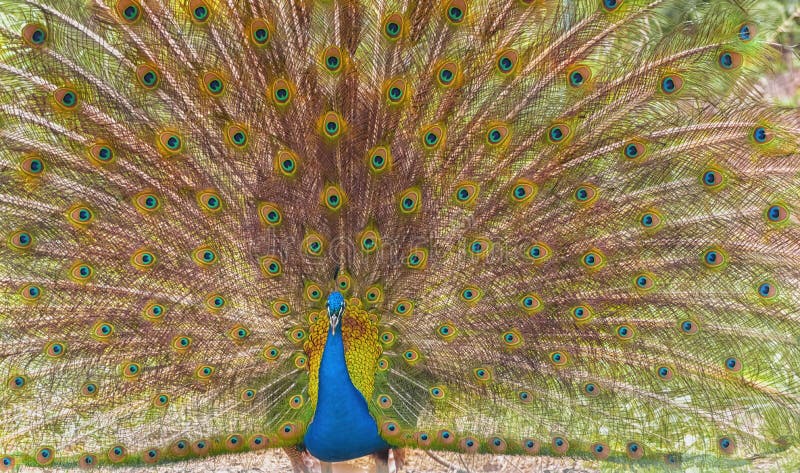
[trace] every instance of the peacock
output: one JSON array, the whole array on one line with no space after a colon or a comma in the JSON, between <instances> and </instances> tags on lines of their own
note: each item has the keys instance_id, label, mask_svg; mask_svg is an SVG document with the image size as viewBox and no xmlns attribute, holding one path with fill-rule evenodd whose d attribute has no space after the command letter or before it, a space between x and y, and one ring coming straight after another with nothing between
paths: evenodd
<instances>
[{"instance_id":1,"label":"peacock","mask_svg":"<svg viewBox=\"0 0 800 473\"><path fill-rule=\"evenodd\" d=\"M762 80L776 62L776 14L755 0L0 0L0 471L33 467L145 466L229 453L284 447L300 472L308 455L327 463L375 454L382 469L405 448L500 455L545 455L587 459L602 468L726 470L749 467L755 459L797 456L800 434L800 111L764 98Z\"/></svg>"}]
</instances>

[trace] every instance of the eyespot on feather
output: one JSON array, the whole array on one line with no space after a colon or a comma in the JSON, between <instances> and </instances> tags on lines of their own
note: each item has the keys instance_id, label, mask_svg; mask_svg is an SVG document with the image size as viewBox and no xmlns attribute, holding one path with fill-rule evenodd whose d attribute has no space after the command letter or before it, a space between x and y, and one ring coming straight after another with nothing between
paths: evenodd
<instances>
[{"instance_id":1,"label":"eyespot on feather","mask_svg":"<svg viewBox=\"0 0 800 473\"><path fill-rule=\"evenodd\" d=\"M506 49L496 58L496 67L499 73L504 76L509 76L515 73L518 67L519 59L519 55L515 49Z\"/></svg>"},{"instance_id":2,"label":"eyespot on feather","mask_svg":"<svg viewBox=\"0 0 800 473\"><path fill-rule=\"evenodd\" d=\"M422 144L424 149L431 151L439 148L444 141L445 137L445 130L443 126L437 124L433 124L423 128L421 132L422 138Z\"/></svg>"},{"instance_id":3,"label":"eyespot on feather","mask_svg":"<svg viewBox=\"0 0 800 473\"><path fill-rule=\"evenodd\" d=\"M109 460L113 463L118 463L122 462L125 458L127 453L125 447L120 445L116 445L108 450L107 456Z\"/></svg>"},{"instance_id":4,"label":"eyespot on feather","mask_svg":"<svg viewBox=\"0 0 800 473\"><path fill-rule=\"evenodd\" d=\"M119 17L124 23L133 24L139 21L142 15L141 5L138 0L117 0L115 8L116 12Z\"/></svg>"},{"instance_id":5,"label":"eyespot on feather","mask_svg":"<svg viewBox=\"0 0 800 473\"><path fill-rule=\"evenodd\" d=\"M19 291L22 298L27 302L34 302L40 298L43 291L41 287L37 285L33 284L25 284Z\"/></svg>"},{"instance_id":6,"label":"eyespot on feather","mask_svg":"<svg viewBox=\"0 0 800 473\"><path fill-rule=\"evenodd\" d=\"M593 456L598 460L604 460L608 458L610 454L610 449L606 444L600 443L595 443L590 446L590 450Z\"/></svg>"},{"instance_id":7,"label":"eyespot on feather","mask_svg":"<svg viewBox=\"0 0 800 473\"><path fill-rule=\"evenodd\" d=\"M143 314L145 318L154 321L162 320L166 314L167 310L165 306L159 303L155 302L149 302L143 310Z\"/></svg>"},{"instance_id":8,"label":"eyespot on feather","mask_svg":"<svg viewBox=\"0 0 800 473\"><path fill-rule=\"evenodd\" d=\"M142 64L136 67L135 74L138 82L144 89L151 90L157 89L160 84L161 78L159 71L155 66L148 64Z\"/></svg>"},{"instance_id":9,"label":"eyespot on feather","mask_svg":"<svg viewBox=\"0 0 800 473\"><path fill-rule=\"evenodd\" d=\"M282 265L276 256L262 256L259 261L262 272L268 277L273 278L282 275Z\"/></svg>"},{"instance_id":10,"label":"eyespot on feather","mask_svg":"<svg viewBox=\"0 0 800 473\"><path fill-rule=\"evenodd\" d=\"M506 143L510 138L510 130L507 124L496 122L489 125L486 136L486 141L489 146L500 146Z\"/></svg>"},{"instance_id":11,"label":"eyespot on feather","mask_svg":"<svg viewBox=\"0 0 800 473\"><path fill-rule=\"evenodd\" d=\"M428 248L413 248L409 253L405 261L406 266L411 269L419 269L417 270L425 269L427 265L428 255Z\"/></svg>"},{"instance_id":12,"label":"eyespot on feather","mask_svg":"<svg viewBox=\"0 0 800 473\"><path fill-rule=\"evenodd\" d=\"M472 182L463 182L458 184L454 193L454 200L457 204L466 206L474 203L479 191L479 186Z\"/></svg>"},{"instance_id":13,"label":"eyespot on feather","mask_svg":"<svg viewBox=\"0 0 800 473\"><path fill-rule=\"evenodd\" d=\"M683 78L677 74L669 74L662 77L659 83L661 92L666 95L673 95L679 93L683 87L684 83Z\"/></svg>"},{"instance_id":14,"label":"eyespot on feather","mask_svg":"<svg viewBox=\"0 0 800 473\"><path fill-rule=\"evenodd\" d=\"M196 195L196 200L201 209L211 214L215 214L222 210L223 206L223 202L219 194L214 190L208 189L199 191Z\"/></svg>"},{"instance_id":15,"label":"eyespot on feather","mask_svg":"<svg viewBox=\"0 0 800 473\"><path fill-rule=\"evenodd\" d=\"M717 58L717 64L721 69L726 70L733 70L739 68L743 62L743 58L741 54L736 52L730 51L722 51Z\"/></svg>"},{"instance_id":16,"label":"eyespot on feather","mask_svg":"<svg viewBox=\"0 0 800 473\"><path fill-rule=\"evenodd\" d=\"M290 104L295 94L295 88L292 82L282 78L279 78L274 81L271 87L270 97L274 104L279 107L284 107Z\"/></svg>"},{"instance_id":17,"label":"eyespot on feather","mask_svg":"<svg viewBox=\"0 0 800 473\"><path fill-rule=\"evenodd\" d=\"M268 227L277 227L282 221L282 215L279 208L276 204L267 202L262 202L258 204L258 212L261 222Z\"/></svg>"},{"instance_id":18,"label":"eyespot on feather","mask_svg":"<svg viewBox=\"0 0 800 473\"><path fill-rule=\"evenodd\" d=\"M273 35L272 25L266 19L260 18L255 18L249 23L248 30L248 38L253 45L257 47L265 47L269 42Z\"/></svg>"},{"instance_id":19,"label":"eyespot on feather","mask_svg":"<svg viewBox=\"0 0 800 473\"><path fill-rule=\"evenodd\" d=\"M63 87L56 89L53 93L53 97L57 106L62 110L68 111L75 110L79 104L80 100L78 92L74 89L70 87Z\"/></svg>"},{"instance_id":20,"label":"eyespot on feather","mask_svg":"<svg viewBox=\"0 0 800 473\"><path fill-rule=\"evenodd\" d=\"M204 268L208 268L214 265L218 262L218 256L215 250L208 246L207 244L196 249L192 253L192 258L198 266Z\"/></svg>"},{"instance_id":21,"label":"eyespot on feather","mask_svg":"<svg viewBox=\"0 0 800 473\"><path fill-rule=\"evenodd\" d=\"M448 60L439 65L435 73L437 82L442 88L447 88L459 85L462 80L462 73L459 64L453 61Z\"/></svg>"},{"instance_id":22,"label":"eyespot on feather","mask_svg":"<svg viewBox=\"0 0 800 473\"><path fill-rule=\"evenodd\" d=\"M626 445L626 454L630 459L637 460L644 456L644 449L640 443L636 442L628 442Z\"/></svg>"},{"instance_id":23,"label":"eyespot on feather","mask_svg":"<svg viewBox=\"0 0 800 473\"><path fill-rule=\"evenodd\" d=\"M388 40L393 41L398 39L403 35L404 25L404 19L400 13L394 12L385 17L382 23L382 33Z\"/></svg>"},{"instance_id":24,"label":"eyespot on feather","mask_svg":"<svg viewBox=\"0 0 800 473\"><path fill-rule=\"evenodd\" d=\"M326 246L325 241L318 233L311 231L306 234L303 240L301 245L305 253L314 256L318 256L322 255L324 251Z\"/></svg>"},{"instance_id":25,"label":"eyespot on feather","mask_svg":"<svg viewBox=\"0 0 800 473\"><path fill-rule=\"evenodd\" d=\"M569 448L569 444L565 437L557 436L552 439L551 443L551 447L554 453L559 455L563 455L567 452Z\"/></svg>"},{"instance_id":26,"label":"eyespot on feather","mask_svg":"<svg viewBox=\"0 0 800 473\"><path fill-rule=\"evenodd\" d=\"M398 105L404 102L404 100L407 94L407 84L403 79L399 78L388 83L385 88L385 97L389 105Z\"/></svg>"},{"instance_id":27,"label":"eyespot on feather","mask_svg":"<svg viewBox=\"0 0 800 473\"><path fill-rule=\"evenodd\" d=\"M82 262L75 262L71 267L69 271L70 278L74 281L78 283L86 283L90 281L94 278L95 274L94 268L90 265L86 263Z\"/></svg>"},{"instance_id":28,"label":"eyespot on feather","mask_svg":"<svg viewBox=\"0 0 800 473\"><path fill-rule=\"evenodd\" d=\"M116 154L113 148L107 143L101 141L95 143L88 148L88 156L93 163L100 165L106 165L114 162L116 158Z\"/></svg>"},{"instance_id":29,"label":"eyespot on feather","mask_svg":"<svg viewBox=\"0 0 800 473\"><path fill-rule=\"evenodd\" d=\"M134 196L133 203L137 210L147 213L152 213L161 209L162 203L160 198L151 190L144 190Z\"/></svg>"},{"instance_id":30,"label":"eyespot on feather","mask_svg":"<svg viewBox=\"0 0 800 473\"><path fill-rule=\"evenodd\" d=\"M209 4L203 0L190 0L187 7L188 13L192 21L197 24L203 24L209 21L212 14L212 10Z\"/></svg>"},{"instance_id":31,"label":"eyespot on feather","mask_svg":"<svg viewBox=\"0 0 800 473\"><path fill-rule=\"evenodd\" d=\"M42 175L46 168L44 161L40 157L36 156L30 156L20 161L20 170L26 175L30 177L39 177Z\"/></svg>"},{"instance_id":32,"label":"eyespot on feather","mask_svg":"<svg viewBox=\"0 0 800 473\"><path fill-rule=\"evenodd\" d=\"M344 61L342 51L337 46L331 45L324 50L322 57L322 62L325 69L332 74L337 74L342 70Z\"/></svg>"},{"instance_id":33,"label":"eyespot on feather","mask_svg":"<svg viewBox=\"0 0 800 473\"><path fill-rule=\"evenodd\" d=\"M212 97L220 97L226 91L226 81L221 75L212 71L210 71L203 74L201 77L202 90Z\"/></svg>"},{"instance_id":34,"label":"eyespot on feather","mask_svg":"<svg viewBox=\"0 0 800 473\"><path fill-rule=\"evenodd\" d=\"M577 65L567 70L566 77L567 85L572 88L579 88L583 86L591 79L592 75L591 69L587 66L583 65Z\"/></svg>"},{"instance_id":35,"label":"eyespot on feather","mask_svg":"<svg viewBox=\"0 0 800 473\"><path fill-rule=\"evenodd\" d=\"M146 464L153 464L157 463L160 459L160 451L154 448L150 448L141 454L142 456L142 461Z\"/></svg>"},{"instance_id":36,"label":"eyespot on feather","mask_svg":"<svg viewBox=\"0 0 800 473\"><path fill-rule=\"evenodd\" d=\"M53 447L42 447L37 450L35 459L37 464L41 466L46 466L52 464L54 460L55 453Z\"/></svg>"},{"instance_id":37,"label":"eyespot on feather","mask_svg":"<svg viewBox=\"0 0 800 473\"><path fill-rule=\"evenodd\" d=\"M156 265L157 261L156 255L152 252L146 249L140 249L133 254L131 258L131 264L137 269L141 270L145 270L150 269Z\"/></svg>"},{"instance_id":38,"label":"eyespot on feather","mask_svg":"<svg viewBox=\"0 0 800 473\"><path fill-rule=\"evenodd\" d=\"M190 337L184 335L180 335L172 338L171 346L175 351L179 352L183 352L187 350L191 347L192 341Z\"/></svg>"},{"instance_id":39,"label":"eyespot on feather","mask_svg":"<svg viewBox=\"0 0 800 473\"><path fill-rule=\"evenodd\" d=\"M232 123L226 126L224 130L224 134L225 142L237 150L242 150L247 149L250 141L248 129L244 125Z\"/></svg>"},{"instance_id":40,"label":"eyespot on feather","mask_svg":"<svg viewBox=\"0 0 800 473\"><path fill-rule=\"evenodd\" d=\"M205 456L209 454L211 443L208 439L202 439L192 443L190 448L191 448L192 453L198 456Z\"/></svg>"},{"instance_id":41,"label":"eyespot on feather","mask_svg":"<svg viewBox=\"0 0 800 473\"><path fill-rule=\"evenodd\" d=\"M477 452L480 445L478 441L473 437L468 436L464 438L459 442L459 446L461 451L468 454Z\"/></svg>"},{"instance_id":42,"label":"eyespot on feather","mask_svg":"<svg viewBox=\"0 0 800 473\"><path fill-rule=\"evenodd\" d=\"M468 8L465 0L450 0L445 6L445 14L448 22L454 25L461 24L465 19L468 13Z\"/></svg>"},{"instance_id":43,"label":"eyespot on feather","mask_svg":"<svg viewBox=\"0 0 800 473\"><path fill-rule=\"evenodd\" d=\"M42 25L38 23L29 23L24 26L22 30L22 38L27 45L34 48L39 48L45 45L48 39L48 33L46 28Z\"/></svg>"},{"instance_id":44,"label":"eyespot on feather","mask_svg":"<svg viewBox=\"0 0 800 473\"><path fill-rule=\"evenodd\" d=\"M324 189L321 197L323 205L331 211L337 211L341 209L346 201L346 196L339 186L335 184L327 184Z\"/></svg>"},{"instance_id":45,"label":"eyespot on feather","mask_svg":"<svg viewBox=\"0 0 800 473\"><path fill-rule=\"evenodd\" d=\"M78 463L78 467L81 469L86 470L94 468L97 463L97 456L90 454L84 454L79 458Z\"/></svg>"},{"instance_id":46,"label":"eyespot on feather","mask_svg":"<svg viewBox=\"0 0 800 473\"><path fill-rule=\"evenodd\" d=\"M99 321L95 323L92 329L92 336L101 341L106 341L110 339L114 334L114 326L107 322L103 321Z\"/></svg>"},{"instance_id":47,"label":"eyespot on feather","mask_svg":"<svg viewBox=\"0 0 800 473\"><path fill-rule=\"evenodd\" d=\"M7 240L10 247L17 250L25 250L29 249L33 246L35 242L34 238L30 232L23 230L19 230L10 234Z\"/></svg>"},{"instance_id":48,"label":"eyespot on feather","mask_svg":"<svg viewBox=\"0 0 800 473\"><path fill-rule=\"evenodd\" d=\"M244 441L242 436L238 434L232 434L227 437L225 442L225 446L227 450L232 451L237 451L244 447Z\"/></svg>"},{"instance_id":49,"label":"eyespot on feather","mask_svg":"<svg viewBox=\"0 0 800 473\"><path fill-rule=\"evenodd\" d=\"M297 174L299 166L299 157L293 152L287 149L280 149L275 155L273 161L273 165L276 172L286 177L291 178L295 177Z\"/></svg>"},{"instance_id":50,"label":"eyespot on feather","mask_svg":"<svg viewBox=\"0 0 800 473\"><path fill-rule=\"evenodd\" d=\"M538 190L537 185L526 179L519 179L514 185L511 190L510 195L511 202L518 204L528 203L536 194Z\"/></svg>"},{"instance_id":51,"label":"eyespot on feather","mask_svg":"<svg viewBox=\"0 0 800 473\"><path fill-rule=\"evenodd\" d=\"M184 145L182 137L176 132L172 130L166 130L158 133L157 147L162 156L167 158L175 156L179 154L183 151Z\"/></svg>"},{"instance_id":52,"label":"eyespot on feather","mask_svg":"<svg viewBox=\"0 0 800 473\"><path fill-rule=\"evenodd\" d=\"M210 380L216 371L214 367L209 365L199 365L195 371L195 375L199 380L204 381Z\"/></svg>"}]
</instances>

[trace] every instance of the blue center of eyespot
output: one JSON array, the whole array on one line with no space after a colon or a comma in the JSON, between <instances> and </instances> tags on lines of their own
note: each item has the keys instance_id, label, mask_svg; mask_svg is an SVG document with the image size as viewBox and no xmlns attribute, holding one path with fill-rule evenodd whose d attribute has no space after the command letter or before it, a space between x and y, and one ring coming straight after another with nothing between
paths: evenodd
<instances>
[{"instance_id":1,"label":"blue center of eyespot","mask_svg":"<svg viewBox=\"0 0 800 473\"><path fill-rule=\"evenodd\" d=\"M130 5L124 9L123 14L124 15L126 19L131 20L135 19L138 15L138 9L135 5Z\"/></svg>"},{"instance_id":2,"label":"blue center of eyespot","mask_svg":"<svg viewBox=\"0 0 800 473\"><path fill-rule=\"evenodd\" d=\"M579 71L575 71L570 74L570 80L573 85L577 86L582 84L584 80L583 76Z\"/></svg>"},{"instance_id":3,"label":"blue center of eyespot","mask_svg":"<svg viewBox=\"0 0 800 473\"><path fill-rule=\"evenodd\" d=\"M688 321L684 321L681 325L682 330L686 332L688 332L692 330L693 326L692 322Z\"/></svg>"},{"instance_id":4,"label":"blue center of eyespot","mask_svg":"<svg viewBox=\"0 0 800 473\"><path fill-rule=\"evenodd\" d=\"M462 200L466 200L469 196L469 191L465 189L460 189L458 193L458 197Z\"/></svg>"},{"instance_id":5,"label":"blue center of eyespot","mask_svg":"<svg viewBox=\"0 0 800 473\"><path fill-rule=\"evenodd\" d=\"M451 20L456 21L460 21L463 17L463 12L460 8L453 6L451 6L448 10L448 15Z\"/></svg>"},{"instance_id":6,"label":"blue center of eyespot","mask_svg":"<svg viewBox=\"0 0 800 473\"><path fill-rule=\"evenodd\" d=\"M399 100L402 96L402 90L398 87L391 87L389 91L390 98L394 100Z\"/></svg>"},{"instance_id":7,"label":"blue center of eyespot","mask_svg":"<svg viewBox=\"0 0 800 473\"><path fill-rule=\"evenodd\" d=\"M641 276L637 278L637 285L640 287L644 287L647 285L648 281L647 277L643 276Z\"/></svg>"},{"instance_id":8,"label":"blue center of eyespot","mask_svg":"<svg viewBox=\"0 0 800 473\"><path fill-rule=\"evenodd\" d=\"M276 90L275 94L276 98L280 101L285 101L288 97L289 93L287 89L283 88L280 88Z\"/></svg>"},{"instance_id":9,"label":"blue center of eyespot","mask_svg":"<svg viewBox=\"0 0 800 473\"><path fill-rule=\"evenodd\" d=\"M39 295L40 291L38 287L37 287L34 286L29 288L28 293L31 297L35 297Z\"/></svg>"},{"instance_id":10,"label":"blue center of eyespot","mask_svg":"<svg viewBox=\"0 0 800 473\"><path fill-rule=\"evenodd\" d=\"M726 366L730 369L734 369L737 365L737 360L734 358L728 358L726 361Z\"/></svg>"},{"instance_id":11,"label":"blue center of eyespot","mask_svg":"<svg viewBox=\"0 0 800 473\"><path fill-rule=\"evenodd\" d=\"M724 53L720 56L719 61L720 65L724 68L731 68L733 64L733 58L731 54L729 53Z\"/></svg>"},{"instance_id":12,"label":"blue center of eyespot","mask_svg":"<svg viewBox=\"0 0 800 473\"><path fill-rule=\"evenodd\" d=\"M629 451L634 452L638 451L639 448L637 444L633 443L629 445Z\"/></svg>"},{"instance_id":13,"label":"blue center of eyespot","mask_svg":"<svg viewBox=\"0 0 800 473\"><path fill-rule=\"evenodd\" d=\"M595 264L596 260L595 256L593 254L589 254L584 257L584 261L587 265L591 265L590 266Z\"/></svg>"},{"instance_id":14,"label":"blue center of eyespot","mask_svg":"<svg viewBox=\"0 0 800 473\"><path fill-rule=\"evenodd\" d=\"M560 141L563 137L563 132L559 127L555 127L551 129L550 134L549 133L550 137L553 141Z\"/></svg>"},{"instance_id":15,"label":"blue center of eyespot","mask_svg":"<svg viewBox=\"0 0 800 473\"><path fill-rule=\"evenodd\" d=\"M170 136L167 141L167 146L171 149L173 150L177 149L180 145L180 141L177 137L173 136Z\"/></svg>"},{"instance_id":16,"label":"blue center of eyespot","mask_svg":"<svg viewBox=\"0 0 800 473\"><path fill-rule=\"evenodd\" d=\"M616 0L604 0L604 4L606 8L611 9L616 8L618 4L618 1Z\"/></svg>"},{"instance_id":17,"label":"blue center of eyespot","mask_svg":"<svg viewBox=\"0 0 800 473\"><path fill-rule=\"evenodd\" d=\"M269 34L266 28L259 28L254 31L254 36L257 41L261 43L265 42L268 38Z\"/></svg>"},{"instance_id":18,"label":"blue center of eyespot","mask_svg":"<svg viewBox=\"0 0 800 473\"><path fill-rule=\"evenodd\" d=\"M604 449L605 448L601 445L596 445L595 448L595 452L598 453L602 453Z\"/></svg>"},{"instance_id":19,"label":"blue center of eyespot","mask_svg":"<svg viewBox=\"0 0 800 473\"><path fill-rule=\"evenodd\" d=\"M145 206L148 208L152 208L156 207L158 202L156 198L151 196L147 196L145 200Z\"/></svg>"},{"instance_id":20,"label":"blue center of eyespot","mask_svg":"<svg viewBox=\"0 0 800 473\"><path fill-rule=\"evenodd\" d=\"M205 20L208 15L208 11L206 7L202 6L199 6L194 9L194 17L199 20Z\"/></svg>"},{"instance_id":21,"label":"blue center of eyespot","mask_svg":"<svg viewBox=\"0 0 800 473\"><path fill-rule=\"evenodd\" d=\"M513 62L510 58L506 57L502 57L499 61L498 63L501 70L501 71L506 72L510 70L513 66Z\"/></svg>"},{"instance_id":22,"label":"blue center of eyespot","mask_svg":"<svg viewBox=\"0 0 800 473\"><path fill-rule=\"evenodd\" d=\"M43 167L42 163L39 159L35 159L30 161L30 165L29 166L31 171L35 173L37 173L41 171Z\"/></svg>"},{"instance_id":23,"label":"blue center of eyespot","mask_svg":"<svg viewBox=\"0 0 800 473\"><path fill-rule=\"evenodd\" d=\"M386 30L387 34L391 37L395 37L399 34L400 30L400 26L397 23L393 22L389 22L386 27Z\"/></svg>"},{"instance_id":24,"label":"blue center of eyespot","mask_svg":"<svg viewBox=\"0 0 800 473\"><path fill-rule=\"evenodd\" d=\"M662 89L666 92L673 92L675 89L675 83L673 78L669 77L663 79L662 84Z\"/></svg>"},{"instance_id":25,"label":"blue center of eyespot","mask_svg":"<svg viewBox=\"0 0 800 473\"><path fill-rule=\"evenodd\" d=\"M664 367L660 367L662 368L659 368L658 373L661 377L665 377L667 376L669 372L668 368Z\"/></svg>"},{"instance_id":26,"label":"blue center of eyespot","mask_svg":"<svg viewBox=\"0 0 800 473\"><path fill-rule=\"evenodd\" d=\"M44 42L45 37L45 33L40 29L36 29L33 33L31 37L32 41L36 44L40 44Z\"/></svg>"},{"instance_id":27,"label":"blue center of eyespot","mask_svg":"<svg viewBox=\"0 0 800 473\"><path fill-rule=\"evenodd\" d=\"M340 62L338 57L334 56L328 56L326 60L326 64L330 69L334 69L338 67Z\"/></svg>"},{"instance_id":28,"label":"blue center of eyespot","mask_svg":"<svg viewBox=\"0 0 800 473\"><path fill-rule=\"evenodd\" d=\"M777 221L780 219L781 215L781 207L780 207L776 205L775 206L771 206L768 211L768 216L771 221Z\"/></svg>"},{"instance_id":29,"label":"blue center of eyespot","mask_svg":"<svg viewBox=\"0 0 800 473\"><path fill-rule=\"evenodd\" d=\"M558 437L560 438L556 438L554 444L559 447L563 446L564 442L562 438Z\"/></svg>"},{"instance_id":30,"label":"blue center of eyespot","mask_svg":"<svg viewBox=\"0 0 800 473\"><path fill-rule=\"evenodd\" d=\"M750 27L747 25L742 25L739 30L739 31L738 35L740 39L746 41L751 39L751 34Z\"/></svg>"},{"instance_id":31,"label":"blue center of eyespot","mask_svg":"<svg viewBox=\"0 0 800 473\"><path fill-rule=\"evenodd\" d=\"M332 121L328 121L326 124L326 130L331 134L335 133L338 129L338 125L336 122Z\"/></svg>"},{"instance_id":32,"label":"blue center of eyespot","mask_svg":"<svg viewBox=\"0 0 800 473\"><path fill-rule=\"evenodd\" d=\"M634 144L628 144L625 149L625 153L628 158L634 158L638 156L639 152L637 146Z\"/></svg>"},{"instance_id":33,"label":"blue center of eyespot","mask_svg":"<svg viewBox=\"0 0 800 473\"><path fill-rule=\"evenodd\" d=\"M90 269L86 266L82 266L79 268L79 272L80 276L85 277L87 277L90 273Z\"/></svg>"},{"instance_id":34,"label":"blue center of eyespot","mask_svg":"<svg viewBox=\"0 0 800 473\"><path fill-rule=\"evenodd\" d=\"M710 264L717 262L718 257L717 252L713 251L709 251L706 255L706 262Z\"/></svg>"},{"instance_id":35,"label":"blue center of eyespot","mask_svg":"<svg viewBox=\"0 0 800 473\"><path fill-rule=\"evenodd\" d=\"M653 222L653 216L650 214L645 214L642 218L641 222L645 227L649 227L652 226Z\"/></svg>"},{"instance_id":36,"label":"blue center of eyespot","mask_svg":"<svg viewBox=\"0 0 800 473\"><path fill-rule=\"evenodd\" d=\"M62 103L67 106L71 106L75 104L76 100L76 98L75 94L71 92L68 92L63 95L62 99Z\"/></svg>"},{"instance_id":37,"label":"blue center of eyespot","mask_svg":"<svg viewBox=\"0 0 800 473\"><path fill-rule=\"evenodd\" d=\"M761 296L765 297L769 296L772 288L770 284L766 283L762 283L759 287L758 291Z\"/></svg>"},{"instance_id":38,"label":"blue center of eyespot","mask_svg":"<svg viewBox=\"0 0 800 473\"><path fill-rule=\"evenodd\" d=\"M725 449L729 448L731 444L730 440L726 438L722 438L720 442L720 446Z\"/></svg>"},{"instance_id":39,"label":"blue center of eyespot","mask_svg":"<svg viewBox=\"0 0 800 473\"><path fill-rule=\"evenodd\" d=\"M425 140L427 145L431 146L435 145L438 141L438 137L435 133L431 132L428 132L425 136Z\"/></svg>"},{"instance_id":40,"label":"blue center of eyespot","mask_svg":"<svg viewBox=\"0 0 800 473\"><path fill-rule=\"evenodd\" d=\"M704 173L703 180L705 184L711 186L711 185L715 185L717 181L716 173L713 171L706 171L708 172Z\"/></svg>"},{"instance_id":41,"label":"blue center of eyespot","mask_svg":"<svg viewBox=\"0 0 800 473\"><path fill-rule=\"evenodd\" d=\"M763 127L760 127L756 128L753 134L755 140L760 143L763 143L767 141L767 133L765 128Z\"/></svg>"},{"instance_id":42,"label":"blue center of eyespot","mask_svg":"<svg viewBox=\"0 0 800 473\"><path fill-rule=\"evenodd\" d=\"M156 75L151 71L146 73L145 73L143 77L143 82L147 85L153 85L156 81Z\"/></svg>"},{"instance_id":43,"label":"blue center of eyespot","mask_svg":"<svg viewBox=\"0 0 800 473\"><path fill-rule=\"evenodd\" d=\"M447 69L442 69L439 75L440 79L443 83L447 83L451 82L454 76L454 74L451 70Z\"/></svg>"}]
</instances>

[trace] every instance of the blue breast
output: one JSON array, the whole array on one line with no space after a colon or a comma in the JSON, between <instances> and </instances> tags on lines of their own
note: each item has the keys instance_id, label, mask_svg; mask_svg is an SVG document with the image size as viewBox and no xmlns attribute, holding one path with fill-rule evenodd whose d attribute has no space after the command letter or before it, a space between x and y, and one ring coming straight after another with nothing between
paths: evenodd
<instances>
[{"instance_id":1,"label":"blue breast","mask_svg":"<svg viewBox=\"0 0 800 473\"><path fill-rule=\"evenodd\" d=\"M335 336L329 331L322 358L319 374L319 384L317 404L314 417L304 437L304 445L310 453L321 460L331 462L348 460L391 448L379 435L377 424L369 412L366 401L363 396L351 382L346 366L341 330L337 330Z\"/></svg>"}]
</instances>

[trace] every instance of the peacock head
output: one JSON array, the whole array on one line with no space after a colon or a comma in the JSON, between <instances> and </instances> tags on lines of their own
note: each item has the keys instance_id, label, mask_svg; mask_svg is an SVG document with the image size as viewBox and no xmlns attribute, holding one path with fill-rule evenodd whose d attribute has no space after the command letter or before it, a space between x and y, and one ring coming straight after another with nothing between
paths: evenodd
<instances>
[{"instance_id":1,"label":"peacock head","mask_svg":"<svg viewBox=\"0 0 800 473\"><path fill-rule=\"evenodd\" d=\"M333 335L336 331L336 327L340 324L345 308L345 300L342 294L338 291L334 291L329 294L326 303L329 319Z\"/></svg>"}]
</instances>

